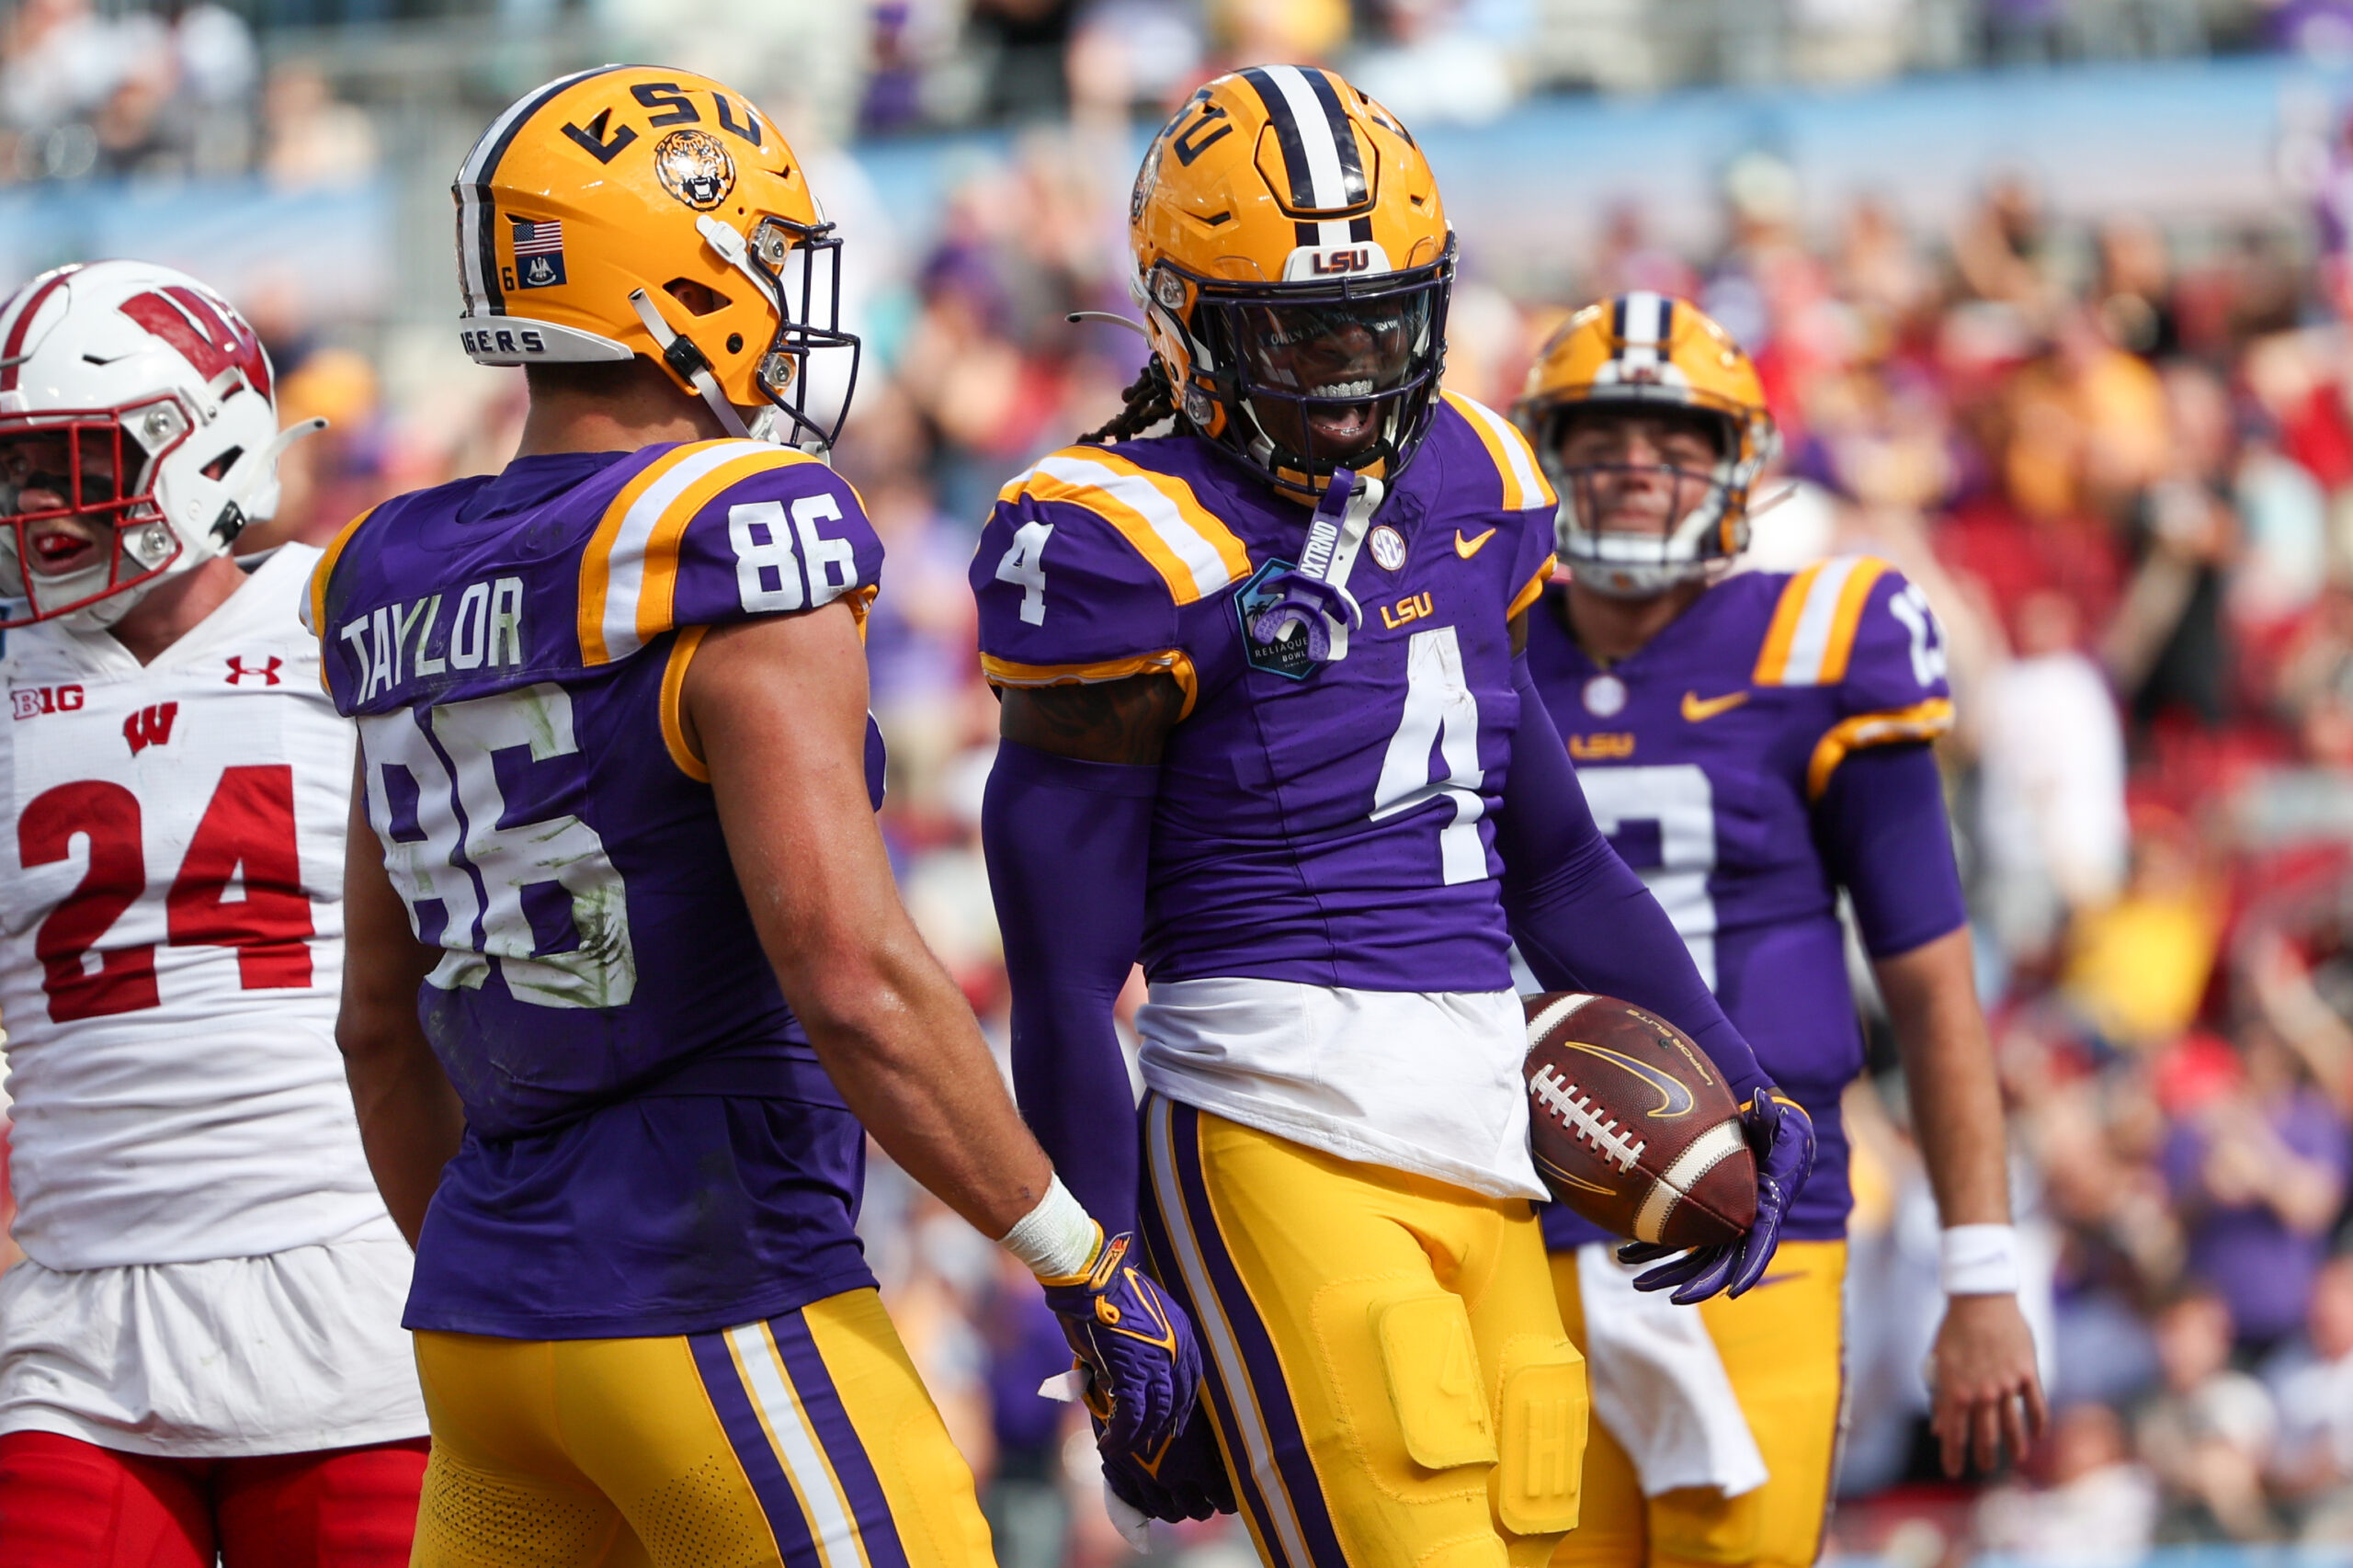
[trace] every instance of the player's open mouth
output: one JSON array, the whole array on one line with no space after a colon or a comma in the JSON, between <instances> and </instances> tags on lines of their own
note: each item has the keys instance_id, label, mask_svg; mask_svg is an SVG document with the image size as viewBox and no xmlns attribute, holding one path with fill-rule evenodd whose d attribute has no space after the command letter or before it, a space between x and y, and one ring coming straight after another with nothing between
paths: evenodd
<instances>
[{"instance_id":1,"label":"player's open mouth","mask_svg":"<svg viewBox=\"0 0 2353 1568\"><path fill-rule=\"evenodd\" d=\"M1368 402L1313 408L1307 415L1307 423L1320 442L1347 448L1370 438L1376 424L1375 403ZM1348 391L1370 390L1370 381L1346 383L1340 390L1318 389L1318 395L1345 395Z\"/></svg>"},{"instance_id":2,"label":"player's open mouth","mask_svg":"<svg viewBox=\"0 0 2353 1568\"><path fill-rule=\"evenodd\" d=\"M96 554L96 545L92 540L72 533L55 530L35 532L32 540L33 565L41 574L61 575L81 568Z\"/></svg>"}]
</instances>

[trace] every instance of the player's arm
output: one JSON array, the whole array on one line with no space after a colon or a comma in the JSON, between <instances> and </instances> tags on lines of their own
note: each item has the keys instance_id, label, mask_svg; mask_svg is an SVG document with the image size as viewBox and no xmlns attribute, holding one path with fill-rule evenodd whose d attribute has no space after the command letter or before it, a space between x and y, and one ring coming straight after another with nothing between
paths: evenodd
<instances>
[{"instance_id":1,"label":"player's arm","mask_svg":"<svg viewBox=\"0 0 2353 1568\"><path fill-rule=\"evenodd\" d=\"M336 1034L353 1097L366 1159L392 1218L414 1248L444 1166L457 1153L465 1126L460 1099L427 1042L417 1016L418 989L440 955L414 938L404 906L386 873L378 839L367 817L364 778L355 780L347 834L344 892L345 960Z\"/></svg>"},{"instance_id":2,"label":"player's arm","mask_svg":"<svg viewBox=\"0 0 2353 1568\"><path fill-rule=\"evenodd\" d=\"M1016 1111L961 994L923 942L899 901L863 772L868 687L863 651L847 605L717 627L706 635L686 675L683 708L706 763L736 876L782 989L845 1100L893 1159L987 1236L1004 1236L1046 1197L1054 1171Z\"/></svg>"},{"instance_id":3,"label":"player's arm","mask_svg":"<svg viewBox=\"0 0 2353 1568\"><path fill-rule=\"evenodd\" d=\"M864 650L847 603L715 628L706 635L684 681L688 738L705 760L736 877L781 987L846 1103L895 1161L985 1234L997 1238L1039 1274L1078 1352L1096 1371L1099 1414L1120 1443L1154 1449L1183 1426L1192 1407L1199 1364L1188 1323L1128 1258L1126 1230L1110 1238L1063 1183L1017 1111L962 994L924 944L899 900L867 791L864 755L868 689Z\"/></svg>"},{"instance_id":4,"label":"player's arm","mask_svg":"<svg viewBox=\"0 0 2353 1568\"><path fill-rule=\"evenodd\" d=\"M1526 658L1524 612L1513 619L1514 677L1521 706L1496 840L1505 868L1503 897L1513 937L1532 973L1543 986L1610 994L1651 1009L1678 1025L1708 1053L1743 1107L1744 1131L1757 1159L1757 1219L1741 1242L1693 1250L1668 1262L1672 1250L1638 1243L1620 1252L1628 1261L1660 1263L1635 1281L1640 1289L1674 1290L1674 1300L1686 1305L1723 1290L1741 1295L1761 1279L1776 1249L1782 1218L1812 1169L1814 1139L1803 1108L1769 1085L1751 1048L1726 1017L1663 910L1600 834Z\"/></svg>"},{"instance_id":5,"label":"player's arm","mask_svg":"<svg viewBox=\"0 0 2353 1568\"><path fill-rule=\"evenodd\" d=\"M1012 985L1012 1056L1017 1093L1035 1131L1082 1200L1113 1230L1133 1228L1140 1175L1132 1093L1113 1022L1114 1005L1135 960L1144 927L1146 860L1161 752L1183 706L1183 692L1168 676L1150 675L1095 684L1006 688L1002 692L1001 744L983 802L983 845Z\"/></svg>"},{"instance_id":6,"label":"player's arm","mask_svg":"<svg viewBox=\"0 0 2353 1568\"><path fill-rule=\"evenodd\" d=\"M2003 1115L1989 1036L1975 991L1972 947L1938 769L1929 745L1913 743L1857 751L1840 762L1816 810L1819 836L1834 875L1847 888L1896 1036L1913 1122L1944 1229L1947 1311L1933 1350L1933 1426L1947 1472L1958 1475L1971 1459L1991 1470L2005 1445L2020 1455L2043 1428L2045 1411L2030 1332L2018 1307Z\"/></svg>"},{"instance_id":7,"label":"player's arm","mask_svg":"<svg viewBox=\"0 0 2353 1568\"><path fill-rule=\"evenodd\" d=\"M1617 855L1597 826L1563 744L1538 689L1524 653L1525 613L1512 621L1515 685L1520 699L1520 725L1514 738L1496 844L1505 867L1503 895L1512 935L1533 975L1548 989L1579 990L1618 996L1665 1017L1702 1046L1743 1102L1768 1082L1756 1056L1700 978L1687 949L1651 893Z\"/></svg>"}]
</instances>

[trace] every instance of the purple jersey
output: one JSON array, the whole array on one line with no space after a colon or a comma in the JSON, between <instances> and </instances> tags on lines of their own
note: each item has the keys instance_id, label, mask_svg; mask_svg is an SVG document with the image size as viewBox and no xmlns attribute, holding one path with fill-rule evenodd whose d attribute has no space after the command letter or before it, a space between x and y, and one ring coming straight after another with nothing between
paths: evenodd
<instances>
[{"instance_id":1,"label":"purple jersey","mask_svg":"<svg viewBox=\"0 0 2353 1568\"><path fill-rule=\"evenodd\" d=\"M1597 824L1665 907L1708 983L1771 1077L1807 1108L1820 1141L1814 1173L1795 1199L1784 1234L1802 1240L1841 1237L1851 1199L1838 1098L1862 1067L1862 1040L1848 983L1836 882L1818 848L1812 813L1842 760L1857 748L1934 739L1953 723L1942 638L1924 594L1881 561L1845 556L1790 574L1741 574L1711 587L1636 653L1603 672L1568 633L1565 589L1549 591L1529 619L1530 668L1572 755ZM1604 1236L1557 1206L1547 1212L1547 1237L1558 1247Z\"/></svg>"},{"instance_id":2,"label":"purple jersey","mask_svg":"<svg viewBox=\"0 0 2353 1568\"><path fill-rule=\"evenodd\" d=\"M420 1241L408 1326L537 1339L673 1334L730 1326L871 1281L851 1226L862 1176L863 1139L781 996L733 876L705 771L680 725L681 687L707 627L872 596L883 553L850 486L805 455L753 441L712 441L617 454L548 456L388 502L347 528L314 575L310 609L335 706L358 719L368 813L417 938L441 955L418 996L423 1028L465 1106L467 1138L438 1187Z\"/></svg>"},{"instance_id":3,"label":"purple jersey","mask_svg":"<svg viewBox=\"0 0 2353 1568\"><path fill-rule=\"evenodd\" d=\"M1365 614L1342 659L1319 665L1250 640L1244 622L1296 559L1309 517L1219 445L1196 437L1164 437L1054 452L1003 489L972 565L984 670L1000 687L1101 681L1164 670L1183 687L1186 707L1164 751L1152 837L1142 963L1154 982L1235 976L1391 992L1497 992L1511 984L1494 829L1518 714L1506 620L1531 601L1551 572L1552 497L1523 438L1494 412L1449 394L1422 448L1379 511L1347 582Z\"/></svg>"}]
</instances>

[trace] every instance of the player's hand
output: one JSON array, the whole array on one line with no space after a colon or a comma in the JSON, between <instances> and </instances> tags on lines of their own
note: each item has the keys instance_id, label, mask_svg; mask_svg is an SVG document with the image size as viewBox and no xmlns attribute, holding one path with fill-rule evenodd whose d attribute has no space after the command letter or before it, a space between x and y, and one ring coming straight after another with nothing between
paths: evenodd
<instances>
[{"instance_id":1,"label":"player's hand","mask_svg":"<svg viewBox=\"0 0 2353 1568\"><path fill-rule=\"evenodd\" d=\"M1635 1278L1635 1289L1646 1290L1672 1290L1675 1303L1689 1306L1724 1290L1737 1298L1762 1279L1774 1254L1790 1205L1812 1171L1816 1141L1809 1114L1783 1091L1768 1086L1756 1091L1742 1112L1743 1130L1756 1161L1758 1186L1756 1216L1749 1232L1738 1242L1691 1249L1676 1257L1674 1249L1655 1244L1631 1243L1618 1250L1620 1260L1633 1265L1672 1258Z\"/></svg>"},{"instance_id":2,"label":"player's hand","mask_svg":"<svg viewBox=\"0 0 2353 1568\"><path fill-rule=\"evenodd\" d=\"M1207 1408L1197 1402L1186 1425L1155 1453L1146 1454L1112 1448L1103 1442L1104 1427L1098 1419L1096 1427L1106 1483L1124 1502L1148 1517L1172 1523L1237 1512L1237 1506Z\"/></svg>"},{"instance_id":3,"label":"player's hand","mask_svg":"<svg viewBox=\"0 0 2353 1568\"><path fill-rule=\"evenodd\" d=\"M1100 1242L1084 1273L1041 1282L1048 1305L1055 1312L1088 1380L1086 1403L1098 1423L1098 1447L1108 1453L1157 1453L1182 1429L1192 1410L1201 1372L1199 1354L1188 1317L1142 1269L1136 1258L1132 1233Z\"/></svg>"},{"instance_id":4,"label":"player's hand","mask_svg":"<svg viewBox=\"0 0 2353 1568\"><path fill-rule=\"evenodd\" d=\"M1993 1471L2006 1449L2012 1460L2021 1460L2047 1428L2048 1412L2038 1372L2033 1338L2014 1293L1950 1296L1927 1367L1932 1397L1932 1425L1946 1475L1959 1478L1972 1459L1979 1471Z\"/></svg>"}]
</instances>

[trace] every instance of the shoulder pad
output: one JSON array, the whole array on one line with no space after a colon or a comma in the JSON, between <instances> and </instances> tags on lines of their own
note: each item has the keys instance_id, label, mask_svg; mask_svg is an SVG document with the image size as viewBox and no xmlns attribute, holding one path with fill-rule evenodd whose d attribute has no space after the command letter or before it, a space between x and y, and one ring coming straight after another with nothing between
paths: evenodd
<instances>
[{"instance_id":1,"label":"shoulder pad","mask_svg":"<svg viewBox=\"0 0 2353 1568\"><path fill-rule=\"evenodd\" d=\"M1243 541L1199 501L1188 482L1101 448L1084 445L1051 453L1003 487L969 572L978 609L983 669L996 685L1034 685L1116 678L1154 669L1168 669L1190 688L1190 658L1177 643L1177 609L1221 593L1247 577L1252 566Z\"/></svg>"},{"instance_id":2,"label":"shoulder pad","mask_svg":"<svg viewBox=\"0 0 2353 1568\"><path fill-rule=\"evenodd\" d=\"M1780 593L1752 676L1756 685L1835 687L1836 721L1818 743L1809 768L1808 792L1818 797L1845 755L1873 745L1935 740L1951 729L1954 720L1943 633L1922 589L1883 561L1869 556L1846 556L1824 561L1790 577Z\"/></svg>"},{"instance_id":3,"label":"shoulder pad","mask_svg":"<svg viewBox=\"0 0 2353 1568\"><path fill-rule=\"evenodd\" d=\"M1131 457L1100 447L1076 446L1051 453L1007 483L998 494L1000 514L1008 506L1042 518L1053 506L1086 512L1107 524L1165 585L1171 601L1181 606L1210 597L1250 574L1248 553L1238 537L1199 502L1189 483L1180 476L1154 471Z\"/></svg>"},{"instance_id":4,"label":"shoulder pad","mask_svg":"<svg viewBox=\"0 0 2353 1568\"><path fill-rule=\"evenodd\" d=\"M676 627L716 624L822 607L848 594L860 612L878 586L884 551L853 488L820 460L805 453L762 442L736 439L691 443L666 449L631 477L608 505L581 557L577 632L584 665L617 662Z\"/></svg>"},{"instance_id":5,"label":"shoulder pad","mask_svg":"<svg viewBox=\"0 0 2353 1568\"><path fill-rule=\"evenodd\" d=\"M1442 402L1461 416L1485 452L1500 481L1499 509L1509 511L1542 508L1548 527L1559 500L1525 435L1511 421L1483 404L1457 392L1443 392Z\"/></svg>"}]
</instances>

